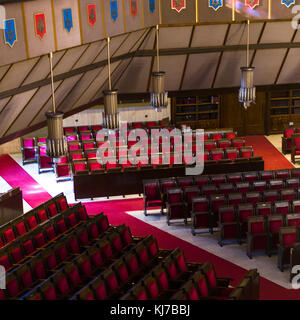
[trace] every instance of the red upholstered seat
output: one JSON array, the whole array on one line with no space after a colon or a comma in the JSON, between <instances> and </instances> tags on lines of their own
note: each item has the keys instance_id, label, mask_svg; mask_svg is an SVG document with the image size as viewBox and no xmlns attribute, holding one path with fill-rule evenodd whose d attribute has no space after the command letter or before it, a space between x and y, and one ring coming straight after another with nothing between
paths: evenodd
<instances>
[{"instance_id":1,"label":"red upholstered seat","mask_svg":"<svg viewBox=\"0 0 300 320\"><path fill-rule=\"evenodd\" d=\"M55 216L58 212L57 208L55 203L53 203L48 206L48 211L51 217Z\"/></svg>"},{"instance_id":2,"label":"red upholstered seat","mask_svg":"<svg viewBox=\"0 0 300 320\"><path fill-rule=\"evenodd\" d=\"M68 135L67 138L68 143L70 141L76 141L77 139L77 135Z\"/></svg>"},{"instance_id":3,"label":"red upholstered seat","mask_svg":"<svg viewBox=\"0 0 300 320\"><path fill-rule=\"evenodd\" d=\"M67 209L68 209L68 205L65 197L64 197L60 199L59 198L58 203L59 207L61 212Z\"/></svg>"},{"instance_id":4,"label":"red upholstered seat","mask_svg":"<svg viewBox=\"0 0 300 320\"><path fill-rule=\"evenodd\" d=\"M24 149L23 153L24 155L24 160L30 160L35 159L36 155L36 152L34 148L30 149Z\"/></svg>"},{"instance_id":5,"label":"red upholstered seat","mask_svg":"<svg viewBox=\"0 0 300 320\"><path fill-rule=\"evenodd\" d=\"M286 233L282 235L283 239L283 242L284 246L291 246L295 243L297 239L296 237L296 233L289 233L291 234Z\"/></svg>"},{"instance_id":6,"label":"red upholstered seat","mask_svg":"<svg viewBox=\"0 0 300 320\"><path fill-rule=\"evenodd\" d=\"M87 170L86 165L85 163L74 163L74 166L75 172Z\"/></svg>"}]
</instances>

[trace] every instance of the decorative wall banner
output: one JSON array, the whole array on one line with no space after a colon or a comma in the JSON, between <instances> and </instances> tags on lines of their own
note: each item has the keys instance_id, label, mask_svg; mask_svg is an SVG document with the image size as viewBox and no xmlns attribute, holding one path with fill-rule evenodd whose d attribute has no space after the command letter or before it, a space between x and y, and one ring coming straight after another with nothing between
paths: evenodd
<instances>
[{"instance_id":1,"label":"decorative wall banner","mask_svg":"<svg viewBox=\"0 0 300 320\"><path fill-rule=\"evenodd\" d=\"M149 0L149 9L152 14L154 13L155 9L155 0Z\"/></svg>"},{"instance_id":2,"label":"decorative wall banner","mask_svg":"<svg viewBox=\"0 0 300 320\"><path fill-rule=\"evenodd\" d=\"M245 5L251 7L249 8L254 9L258 4L259 6L259 0L245 0Z\"/></svg>"},{"instance_id":3,"label":"decorative wall banner","mask_svg":"<svg viewBox=\"0 0 300 320\"><path fill-rule=\"evenodd\" d=\"M209 0L209 7L213 8L216 11L221 7L223 6L223 0Z\"/></svg>"},{"instance_id":4,"label":"decorative wall banner","mask_svg":"<svg viewBox=\"0 0 300 320\"><path fill-rule=\"evenodd\" d=\"M94 26L97 21L96 10L96 5L94 4L90 4L87 6L88 12L88 21L91 26Z\"/></svg>"},{"instance_id":5,"label":"decorative wall banner","mask_svg":"<svg viewBox=\"0 0 300 320\"><path fill-rule=\"evenodd\" d=\"M111 15L111 19L115 22L117 20L118 16L118 1L110 1Z\"/></svg>"},{"instance_id":6,"label":"decorative wall banner","mask_svg":"<svg viewBox=\"0 0 300 320\"><path fill-rule=\"evenodd\" d=\"M295 0L281 0L281 4L285 5L286 7L290 7L290 6L295 4Z\"/></svg>"},{"instance_id":7,"label":"decorative wall banner","mask_svg":"<svg viewBox=\"0 0 300 320\"><path fill-rule=\"evenodd\" d=\"M137 0L130 0L130 9L131 15L135 17L137 15L138 7Z\"/></svg>"},{"instance_id":8,"label":"decorative wall banner","mask_svg":"<svg viewBox=\"0 0 300 320\"><path fill-rule=\"evenodd\" d=\"M34 14L35 30L36 36L37 36L41 39L43 38L46 33L46 24L45 15L44 13L40 13L38 14Z\"/></svg>"},{"instance_id":9,"label":"decorative wall banner","mask_svg":"<svg viewBox=\"0 0 300 320\"><path fill-rule=\"evenodd\" d=\"M16 41L17 41L16 26L15 18L10 18L12 19L8 19L4 20L4 34L5 44L7 44L11 47L13 47Z\"/></svg>"},{"instance_id":10,"label":"decorative wall banner","mask_svg":"<svg viewBox=\"0 0 300 320\"><path fill-rule=\"evenodd\" d=\"M171 0L171 8L175 10L179 13L181 10L186 9L186 0Z\"/></svg>"},{"instance_id":11,"label":"decorative wall banner","mask_svg":"<svg viewBox=\"0 0 300 320\"><path fill-rule=\"evenodd\" d=\"M63 9L63 21L64 29L65 29L69 32L70 32L73 26L72 12L71 8L67 8L69 9Z\"/></svg>"}]
</instances>

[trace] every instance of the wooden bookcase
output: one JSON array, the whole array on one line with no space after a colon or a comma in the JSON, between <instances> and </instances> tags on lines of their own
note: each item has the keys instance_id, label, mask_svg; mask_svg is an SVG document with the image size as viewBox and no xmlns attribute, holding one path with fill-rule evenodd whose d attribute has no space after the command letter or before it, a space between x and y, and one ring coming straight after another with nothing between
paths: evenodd
<instances>
[{"instance_id":1,"label":"wooden bookcase","mask_svg":"<svg viewBox=\"0 0 300 320\"><path fill-rule=\"evenodd\" d=\"M207 96L206 97L200 96L186 96L182 97L172 97L172 122L176 127L180 127L182 125L190 126L193 129L201 128L202 129L210 129L219 128L220 122L220 114L219 97L215 97Z\"/></svg>"},{"instance_id":2,"label":"wooden bookcase","mask_svg":"<svg viewBox=\"0 0 300 320\"><path fill-rule=\"evenodd\" d=\"M284 91L268 92L268 99L269 123L269 129L268 131L270 134L275 133L281 133L284 127L287 127L292 121L294 126L300 126L300 90L286 90Z\"/></svg>"}]
</instances>

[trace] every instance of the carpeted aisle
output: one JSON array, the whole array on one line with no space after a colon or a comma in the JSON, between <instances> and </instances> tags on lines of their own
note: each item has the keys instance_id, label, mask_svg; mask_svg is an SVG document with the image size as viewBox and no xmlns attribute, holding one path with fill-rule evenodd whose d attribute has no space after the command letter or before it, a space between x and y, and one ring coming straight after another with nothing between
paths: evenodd
<instances>
[{"instance_id":1,"label":"carpeted aisle","mask_svg":"<svg viewBox=\"0 0 300 320\"><path fill-rule=\"evenodd\" d=\"M12 188L19 187L22 191L23 195L23 199L33 208L48 200L52 198L50 194L38 183L12 158L6 154L4 155L0 155L0 175Z\"/></svg>"},{"instance_id":2,"label":"carpeted aisle","mask_svg":"<svg viewBox=\"0 0 300 320\"><path fill-rule=\"evenodd\" d=\"M253 146L254 150L254 156L262 156L265 162L265 170L287 169L294 168L293 164L284 157L282 153L277 150L268 140L265 136L261 135L259 136L251 136L245 137L246 142L246 146Z\"/></svg>"}]
</instances>

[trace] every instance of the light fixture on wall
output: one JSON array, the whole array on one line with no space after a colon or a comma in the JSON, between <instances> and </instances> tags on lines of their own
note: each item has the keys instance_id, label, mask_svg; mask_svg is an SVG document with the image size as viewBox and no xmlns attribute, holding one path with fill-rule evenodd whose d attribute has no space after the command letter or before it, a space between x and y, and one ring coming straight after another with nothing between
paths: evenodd
<instances>
[{"instance_id":1,"label":"light fixture on wall","mask_svg":"<svg viewBox=\"0 0 300 320\"><path fill-rule=\"evenodd\" d=\"M249 107L251 103L255 103L256 99L256 89L253 84L253 78L254 70L255 68L249 66L249 53L250 31L250 22L251 21L247 20L247 39L246 60L246 67L241 67L242 75L241 82L241 86L239 92L239 102L243 103L245 110Z\"/></svg>"},{"instance_id":2,"label":"light fixture on wall","mask_svg":"<svg viewBox=\"0 0 300 320\"><path fill-rule=\"evenodd\" d=\"M159 59L159 28L157 24L156 29L156 38L157 60L157 70L156 72L152 72L152 91L150 94L150 106L152 107L158 112L162 111L162 109L167 108L168 104L168 92L165 91L165 72L161 71L160 72Z\"/></svg>"},{"instance_id":3,"label":"light fixture on wall","mask_svg":"<svg viewBox=\"0 0 300 320\"><path fill-rule=\"evenodd\" d=\"M54 90L53 69L53 54L51 51L49 55L50 65L51 83L52 93L52 97L53 111L46 112L47 123L48 131L48 136L46 140L46 145L47 155L52 158L54 162L59 161L62 156L66 155L67 151L67 142L64 136L63 127L63 113L56 111Z\"/></svg>"},{"instance_id":4,"label":"light fixture on wall","mask_svg":"<svg viewBox=\"0 0 300 320\"><path fill-rule=\"evenodd\" d=\"M112 90L111 81L111 77L110 56L110 39L108 36L107 41L107 47L108 69L108 76L109 90L107 90L103 91L104 97L104 102L103 123L105 128L112 129L117 129L119 126L119 122L118 101L117 90Z\"/></svg>"}]
</instances>

